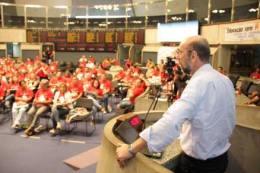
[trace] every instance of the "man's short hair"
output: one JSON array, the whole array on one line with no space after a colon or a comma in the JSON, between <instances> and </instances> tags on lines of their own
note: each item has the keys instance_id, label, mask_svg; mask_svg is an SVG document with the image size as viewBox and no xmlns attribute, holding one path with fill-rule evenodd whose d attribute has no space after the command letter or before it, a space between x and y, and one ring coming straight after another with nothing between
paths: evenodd
<instances>
[{"instance_id":1,"label":"man's short hair","mask_svg":"<svg viewBox=\"0 0 260 173\"><path fill-rule=\"evenodd\" d=\"M191 40L190 45L193 50L196 51L200 59L204 62L209 62L210 56L210 50L208 41L203 37L201 36L194 36L196 37L192 37Z\"/></svg>"}]
</instances>

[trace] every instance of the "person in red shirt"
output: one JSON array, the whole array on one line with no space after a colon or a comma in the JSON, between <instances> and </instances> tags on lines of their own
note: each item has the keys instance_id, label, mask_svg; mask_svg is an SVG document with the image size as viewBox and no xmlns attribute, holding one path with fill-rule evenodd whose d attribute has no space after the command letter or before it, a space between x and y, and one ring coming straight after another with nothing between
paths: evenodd
<instances>
[{"instance_id":1,"label":"person in red shirt","mask_svg":"<svg viewBox=\"0 0 260 173\"><path fill-rule=\"evenodd\" d=\"M19 85L18 78L15 76L11 77L10 77L7 85L6 86L6 92L5 105L7 108L11 108L14 101L14 94L19 87Z\"/></svg>"},{"instance_id":2,"label":"person in red shirt","mask_svg":"<svg viewBox=\"0 0 260 173\"><path fill-rule=\"evenodd\" d=\"M0 87L0 101L2 104L3 99L4 101L5 95L5 88L2 84Z\"/></svg>"},{"instance_id":3,"label":"person in red shirt","mask_svg":"<svg viewBox=\"0 0 260 173\"><path fill-rule=\"evenodd\" d=\"M100 87L100 82L96 79L94 79L90 87L89 88L87 93L87 97L92 100L93 100L94 107L93 108L94 110L93 111L95 116L95 112L96 113L98 109L105 113L105 108L101 105L100 101L103 97L104 96L103 93L102 89Z\"/></svg>"},{"instance_id":4,"label":"person in red shirt","mask_svg":"<svg viewBox=\"0 0 260 173\"><path fill-rule=\"evenodd\" d=\"M12 109L12 113L13 121L12 128L19 128L21 122L20 122L29 106L29 103L32 99L34 95L32 90L27 87L25 81L21 81L18 89L15 94L15 102L13 105Z\"/></svg>"},{"instance_id":5,"label":"person in red shirt","mask_svg":"<svg viewBox=\"0 0 260 173\"><path fill-rule=\"evenodd\" d=\"M26 80L27 85L31 90L35 91L37 88L40 82L40 81L37 75L33 73L29 73L28 75L27 73L27 76L25 80Z\"/></svg>"},{"instance_id":6,"label":"person in red shirt","mask_svg":"<svg viewBox=\"0 0 260 173\"><path fill-rule=\"evenodd\" d=\"M145 91L145 86L144 88L143 81L141 79L137 79L133 85L128 89L127 93L127 97L122 100L117 106L118 109L124 110L124 113L126 113L130 112L134 110L135 99Z\"/></svg>"},{"instance_id":7,"label":"person in red shirt","mask_svg":"<svg viewBox=\"0 0 260 173\"><path fill-rule=\"evenodd\" d=\"M101 100L104 104L104 105L106 112L110 112L109 109L109 105L108 100L109 102L109 96L112 92L112 83L109 79L108 81L106 74L101 74L100 77L100 88L102 89L103 93L103 99Z\"/></svg>"},{"instance_id":8,"label":"person in red shirt","mask_svg":"<svg viewBox=\"0 0 260 173\"><path fill-rule=\"evenodd\" d=\"M100 82L96 79L94 79L91 85L88 90L87 94L93 95L94 97L99 98L103 97L103 92L101 88L100 87Z\"/></svg>"},{"instance_id":9,"label":"person in red shirt","mask_svg":"<svg viewBox=\"0 0 260 173\"><path fill-rule=\"evenodd\" d=\"M130 58L126 58L128 59L125 59L125 69L127 69L131 67L132 65L132 60L131 62Z\"/></svg>"},{"instance_id":10,"label":"person in red shirt","mask_svg":"<svg viewBox=\"0 0 260 173\"><path fill-rule=\"evenodd\" d=\"M116 75L115 74L114 80L120 81L121 80L126 76L126 74L124 70L119 71Z\"/></svg>"},{"instance_id":11,"label":"person in red shirt","mask_svg":"<svg viewBox=\"0 0 260 173\"><path fill-rule=\"evenodd\" d=\"M73 77L71 82L69 84L69 90L71 93L73 101L75 101L80 98L83 94L83 83L75 77Z\"/></svg>"},{"instance_id":12,"label":"person in red shirt","mask_svg":"<svg viewBox=\"0 0 260 173\"><path fill-rule=\"evenodd\" d=\"M255 79L260 79L260 66L259 68L260 64L257 68L256 66L256 70L252 73L250 74L250 78Z\"/></svg>"},{"instance_id":13,"label":"person in red shirt","mask_svg":"<svg viewBox=\"0 0 260 173\"><path fill-rule=\"evenodd\" d=\"M39 62L38 67L35 72L40 79L47 79L48 77L48 66L44 65L46 64L40 63Z\"/></svg>"},{"instance_id":14,"label":"person in red shirt","mask_svg":"<svg viewBox=\"0 0 260 173\"><path fill-rule=\"evenodd\" d=\"M66 83L66 79L63 77L62 72L57 72L55 76L54 76L50 79L49 84L51 88L53 93L56 91L59 86L60 85Z\"/></svg>"},{"instance_id":15,"label":"person in red shirt","mask_svg":"<svg viewBox=\"0 0 260 173\"><path fill-rule=\"evenodd\" d=\"M111 64L108 58L106 58L102 61L101 66L102 68L106 70L110 70L109 69L111 65Z\"/></svg>"},{"instance_id":16,"label":"person in red shirt","mask_svg":"<svg viewBox=\"0 0 260 173\"><path fill-rule=\"evenodd\" d=\"M62 128L61 119L66 119L66 117L69 112L73 107L73 102L72 98L71 93L68 89L66 84L64 83L59 86L59 90L55 92L53 103L51 110L52 110L51 117L53 124L53 128L48 132L53 136L54 136L60 133L59 132Z\"/></svg>"},{"instance_id":17,"label":"person in red shirt","mask_svg":"<svg viewBox=\"0 0 260 173\"><path fill-rule=\"evenodd\" d=\"M58 64L59 63L53 62L48 66L47 73L49 74L53 74L57 72L58 70Z\"/></svg>"},{"instance_id":18,"label":"person in red shirt","mask_svg":"<svg viewBox=\"0 0 260 173\"><path fill-rule=\"evenodd\" d=\"M40 83L39 90L36 92L32 106L29 110L27 114L28 118L28 127L25 131L25 133L28 137L29 136L33 135L34 132L38 132L39 127L35 129L36 123L39 118L41 115L49 110L50 110L50 105L53 99L53 94L49 88L49 84L48 80L43 79Z\"/></svg>"},{"instance_id":19,"label":"person in red shirt","mask_svg":"<svg viewBox=\"0 0 260 173\"><path fill-rule=\"evenodd\" d=\"M71 82L72 78L72 73L71 75L70 71L66 70L64 73L63 78L65 83L68 84Z\"/></svg>"},{"instance_id":20,"label":"person in red shirt","mask_svg":"<svg viewBox=\"0 0 260 173\"><path fill-rule=\"evenodd\" d=\"M93 56L89 56L89 60L91 63L95 63L96 61L95 57Z\"/></svg>"},{"instance_id":21,"label":"person in red shirt","mask_svg":"<svg viewBox=\"0 0 260 173\"><path fill-rule=\"evenodd\" d=\"M111 61L111 64L114 66L120 66L120 65L119 61L115 58L114 57Z\"/></svg>"},{"instance_id":22,"label":"person in red shirt","mask_svg":"<svg viewBox=\"0 0 260 173\"><path fill-rule=\"evenodd\" d=\"M81 55L83 56L79 59L78 64L79 62L79 67L84 68L85 68L88 61L88 60L85 55Z\"/></svg>"}]
</instances>

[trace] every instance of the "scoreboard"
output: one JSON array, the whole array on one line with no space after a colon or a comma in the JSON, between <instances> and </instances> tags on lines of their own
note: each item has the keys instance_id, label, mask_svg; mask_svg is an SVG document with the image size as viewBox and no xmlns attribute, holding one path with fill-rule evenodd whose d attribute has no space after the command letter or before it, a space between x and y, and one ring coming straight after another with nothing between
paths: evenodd
<instances>
[{"instance_id":1,"label":"scoreboard","mask_svg":"<svg viewBox=\"0 0 260 173\"><path fill-rule=\"evenodd\" d=\"M83 31L67 30L69 31L63 30L59 31L57 30L39 30L27 29L27 42L31 43L35 43L54 42L56 51L92 51L113 52L117 49L117 44L127 43L140 44L144 44L144 29L134 30L121 30L105 31L89 30Z\"/></svg>"}]
</instances>

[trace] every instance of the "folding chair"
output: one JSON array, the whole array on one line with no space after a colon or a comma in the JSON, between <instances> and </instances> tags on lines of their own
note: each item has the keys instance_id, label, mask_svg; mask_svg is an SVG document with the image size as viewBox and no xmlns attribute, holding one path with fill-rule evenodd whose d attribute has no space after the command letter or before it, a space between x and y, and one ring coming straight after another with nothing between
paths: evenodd
<instances>
[{"instance_id":1,"label":"folding chair","mask_svg":"<svg viewBox=\"0 0 260 173\"><path fill-rule=\"evenodd\" d=\"M71 112L72 114L67 115L68 117L66 119L66 123L70 124L74 124L74 128L76 128L78 123L81 122L85 122L86 134L86 136L88 136L92 135L96 128L95 118L92 111L93 103L94 102L90 99L84 97L80 97L76 102L75 108L84 108L88 111L86 114L82 115L77 114L73 114L73 111ZM88 129L88 125L89 123L92 127L92 129L89 133ZM72 131L73 131L73 129L69 130ZM77 109L73 109L75 110Z\"/></svg>"}]
</instances>

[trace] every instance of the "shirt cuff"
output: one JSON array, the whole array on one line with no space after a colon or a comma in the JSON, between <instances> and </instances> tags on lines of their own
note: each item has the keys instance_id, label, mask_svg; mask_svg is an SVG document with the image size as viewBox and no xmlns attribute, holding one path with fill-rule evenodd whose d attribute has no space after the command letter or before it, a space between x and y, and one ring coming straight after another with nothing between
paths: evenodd
<instances>
[{"instance_id":1,"label":"shirt cuff","mask_svg":"<svg viewBox=\"0 0 260 173\"><path fill-rule=\"evenodd\" d=\"M149 151L152 152L160 152L156 147L152 145L152 140L151 135L152 127L149 127L147 128L139 134L140 137L145 140Z\"/></svg>"}]
</instances>

